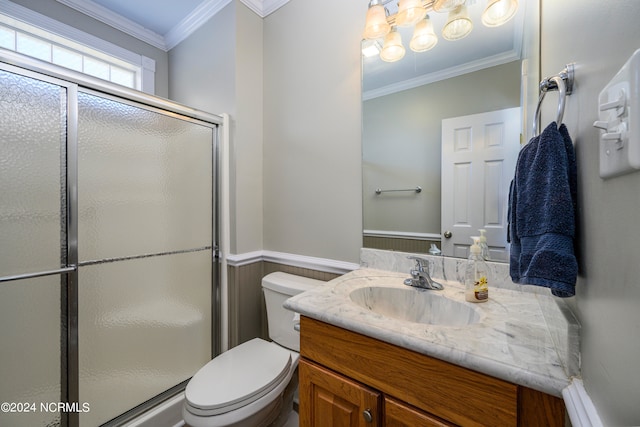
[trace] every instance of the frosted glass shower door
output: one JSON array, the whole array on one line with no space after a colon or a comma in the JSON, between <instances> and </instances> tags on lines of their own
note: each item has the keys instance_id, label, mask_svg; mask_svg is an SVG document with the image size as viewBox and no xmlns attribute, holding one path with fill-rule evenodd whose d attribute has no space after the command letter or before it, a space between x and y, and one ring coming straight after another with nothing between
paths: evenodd
<instances>
[{"instance_id":1,"label":"frosted glass shower door","mask_svg":"<svg viewBox=\"0 0 640 427\"><path fill-rule=\"evenodd\" d=\"M78 95L78 165L79 345L80 401L91 403L91 411L80 415L80 426L92 426L104 423L188 379L211 358L211 339L213 208L213 165L215 128L211 125L174 114L100 95L81 91Z\"/></svg>"},{"instance_id":2,"label":"frosted glass shower door","mask_svg":"<svg viewBox=\"0 0 640 427\"><path fill-rule=\"evenodd\" d=\"M61 372L62 355L60 345L64 342L61 325L62 285L65 280L65 274L52 274L45 277L19 279L19 277L54 271L64 267L66 254L65 227L65 179L66 109L67 89L54 83L0 69L0 343L0 401L15 404L0 411L0 426L52 426L60 424L60 414L40 411L40 403L62 401ZM24 408L26 402L33 403L37 406Z\"/></svg>"}]
</instances>

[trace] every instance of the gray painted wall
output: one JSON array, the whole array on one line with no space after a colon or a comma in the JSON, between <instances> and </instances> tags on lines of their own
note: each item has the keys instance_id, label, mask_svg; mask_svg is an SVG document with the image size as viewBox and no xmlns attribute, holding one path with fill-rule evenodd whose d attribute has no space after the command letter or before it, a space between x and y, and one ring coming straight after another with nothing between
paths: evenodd
<instances>
[{"instance_id":1,"label":"gray painted wall","mask_svg":"<svg viewBox=\"0 0 640 427\"><path fill-rule=\"evenodd\" d=\"M56 20L136 53L143 55L156 61L155 88L155 95L168 99L168 53L163 51L83 14L54 0L10 0L13 2Z\"/></svg>"},{"instance_id":2,"label":"gray painted wall","mask_svg":"<svg viewBox=\"0 0 640 427\"><path fill-rule=\"evenodd\" d=\"M598 131L591 126L597 118L597 99L600 91L640 45L640 1L608 0L605 8L599 0L542 0L542 74L548 76L557 73L569 62L576 62L576 91L568 98L565 120L575 144L579 173L580 270L574 306L582 325L582 372L586 388L606 425L640 425L640 320L640 266L638 250L640 239L638 216L640 209L640 172L604 181L598 175L599 165ZM552 93L544 103L543 124L553 120L557 95Z\"/></svg>"},{"instance_id":3,"label":"gray painted wall","mask_svg":"<svg viewBox=\"0 0 640 427\"><path fill-rule=\"evenodd\" d=\"M363 197L364 229L371 230L397 231L441 234L441 208L441 124L443 119L520 106L520 87L521 61L509 63L365 101L363 107ZM412 188L418 185L422 187L422 193L397 193L375 196L375 188L391 189Z\"/></svg>"},{"instance_id":4,"label":"gray painted wall","mask_svg":"<svg viewBox=\"0 0 640 427\"><path fill-rule=\"evenodd\" d=\"M188 38L170 51L170 97L176 101L214 113L229 113L231 120L230 172L231 200L231 253L244 253L263 249L263 148L263 71L262 19L237 0L228 5Z\"/></svg>"},{"instance_id":5,"label":"gray painted wall","mask_svg":"<svg viewBox=\"0 0 640 427\"><path fill-rule=\"evenodd\" d=\"M366 2L335 0L316 2L305 0L293 0L264 19L264 248L270 250L354 262L359 262L359 249L362 245L361 170L361 105L359 41L364 23Z\"/></svg>"}]
</instances>

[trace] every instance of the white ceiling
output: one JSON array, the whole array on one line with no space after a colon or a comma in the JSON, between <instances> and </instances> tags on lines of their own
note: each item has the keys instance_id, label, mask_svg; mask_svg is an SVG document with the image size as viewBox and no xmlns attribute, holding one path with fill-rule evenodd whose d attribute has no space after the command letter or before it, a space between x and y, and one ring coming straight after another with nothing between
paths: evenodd
<instances>
[{"instance_id":1,"label":"white ceiling","mask_svg":"<svg viewBox=\"0 0 640 427\"><path fill-rule=\"evenodd\" d=\"M168 1L146 0L93 0L93 2L149 29L160 35L166 34L204 2L206 0L190 0Z\"/></svg>"}]
</instances>

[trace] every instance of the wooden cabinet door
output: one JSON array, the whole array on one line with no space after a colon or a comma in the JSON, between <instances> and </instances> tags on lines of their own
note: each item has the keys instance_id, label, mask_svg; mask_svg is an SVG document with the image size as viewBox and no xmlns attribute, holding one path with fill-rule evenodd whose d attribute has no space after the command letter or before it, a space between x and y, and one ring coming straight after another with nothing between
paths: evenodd
<instances>
[{"instance_id":1,"label":"wooden cabinet door","mask_svg":"<svg viewBox=\"0 0 640 427\"><path fill-rule=\"evenodd\" d=\"M381 406L381 394L376 391L327 369L308 361L301 359L299 363L299 382L300 404L299 411L300 427L375 427L380 426Z\"/></svg>"},{"instance_id":2,"label":"wooden cabinet door","mask_svg":"<svg viewBox=\"0 0 640 427\"><path fill-rule=\"evenodd\" d=\"M454 425L441 420L434 416L389 397L385 395L384 412L384 427L414 427L418 426L423 427L453 427Z\"/></svg>"}]
</instances>

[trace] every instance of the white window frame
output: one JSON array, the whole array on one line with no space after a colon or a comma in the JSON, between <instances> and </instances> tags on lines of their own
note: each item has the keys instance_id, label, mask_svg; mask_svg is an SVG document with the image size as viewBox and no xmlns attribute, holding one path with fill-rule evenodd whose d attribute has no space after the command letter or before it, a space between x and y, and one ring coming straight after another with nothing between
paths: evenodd
<instances>
[{"instance_id":1,"label":"white window frame","mask_svg":"<svg viewBox=\"0 0 640 427\"><path fill-rule=\"evenodd\" d=\"M149 94L155 94L155 60L128 50L24 7L7 0L0 0L0 25L8 27L46 41L51 44L61 46L82 54L104 61L112 65L129 70L134 70L136 75L133 88Z\"/></svg>"}]
</instances>

